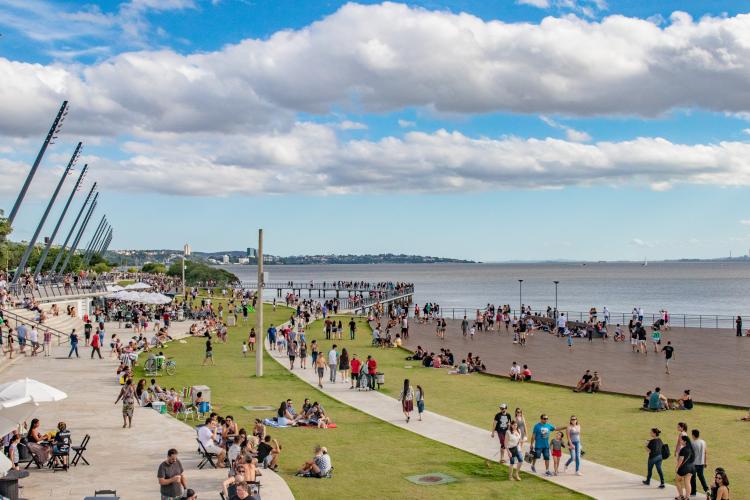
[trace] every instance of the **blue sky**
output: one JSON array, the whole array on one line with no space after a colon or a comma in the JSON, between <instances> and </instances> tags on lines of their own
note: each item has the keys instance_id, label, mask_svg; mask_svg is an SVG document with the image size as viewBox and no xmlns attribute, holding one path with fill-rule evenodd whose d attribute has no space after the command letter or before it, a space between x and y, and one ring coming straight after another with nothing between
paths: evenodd
<instances>
[{"instance_id":1,"label":"blue sky","mask_svg":"<svg viewBox=\"0 0 750 500\"><path fill-rule=\"evenodd\" d=\"M750 21L742 2L557 0L456 0L407 2L132 0L125 2L54 2L43 0L0 0L0 73L8 76L0 91L0 204L8 211L60 102L69 98L72 107L60 138L50 149L17 220L13 238L28 239L77 140L85 142L83 158L101 187L99 214L106 212L116 231L112 248L178 248L187 241L200 251L251 247L258 227L265 227L267 251L273 254L403 252L496 261L520 259L648 259L739 255L750 250L750 143L750 47L745 40Z\"/></svg>"}]
</instances>

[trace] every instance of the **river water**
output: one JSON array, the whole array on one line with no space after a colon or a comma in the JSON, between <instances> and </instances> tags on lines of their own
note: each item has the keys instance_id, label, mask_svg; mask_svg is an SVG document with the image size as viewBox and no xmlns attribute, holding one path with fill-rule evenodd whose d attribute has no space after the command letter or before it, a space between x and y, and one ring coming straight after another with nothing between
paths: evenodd
<instances>
[{"instance_id":1,"label":"river water","mask_svg":"<svg viewBox=\"0 0 750 500\"><path fill-rule=\"evenodd\" d=\"M461 307L480 307L489 303L519 305L519 279L523 279L520 301L538 310L555 303L555 280L559 281L558 290L559 310L584 311L595 305L600 311L604 305L614 312L629 312L634 307L643 307L648 314L666 308L673 314L737 315L750 316L750 262L700 262L694 263L656 262L646 265L635 263L478 264L388 264L366 265L298 265L290 266L266 265L264 270L269 273L269 281L332 281L336 280L401 281L415 283L415 302L420 305L427 301L436 302L444 308ZM230 265L218 266L234 273L242 280L255 281L257 274L256 266Z\"/></svg>"}]
</instances>

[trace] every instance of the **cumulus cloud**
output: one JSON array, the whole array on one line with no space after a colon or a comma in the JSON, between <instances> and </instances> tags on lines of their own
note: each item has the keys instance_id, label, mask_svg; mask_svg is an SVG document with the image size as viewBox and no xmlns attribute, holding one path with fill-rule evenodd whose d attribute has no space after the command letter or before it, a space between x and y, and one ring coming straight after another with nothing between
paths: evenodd
<instances>
[{"instance_id":1,"label":"cumulus cloud","mask_svg":"<svg viewBox=\"0 0 750 500\"><path fill-rule=\"evenodd\" d=\"M265 39L249 39L214 52L182 54L170 50L126 52L90 65L68 63L30 64L0 58L0 109L16 112L0 114L0 133L13 135L40 134L61 100L69 98L80 115L80 133L98 134L132 133L141 129L154 131L217 130L290 125L290 115L301 112L328 114L331 110L392 111L410 107L425 107L440 113L472 114L498 111L588 116L601 115L631 115L654 116L674 108L693 107L738 114L750 112L750 45L745 38L750 29L750 14L694 20L684 13L674 13L665 27L642 19L614 15L592 22L573 16L547 17L538 24L486 21L471 15L412 8L402 4L386 3L378 5L347 4L331 15L302 29L280 31ZM190 4L176 1L168 4L175 8ZM722 81L721 92L716 91L715 81Z\"/></svg>"},{"instance_id":2,"label":"cumulus cloud","mask_svg":"<svg viewBox=\"0 0 750 500\"><path fill-rule=\"evenodd\" d=\"M402 119L399 119L398 122L399 127L404 128L416 127L416 122Z\"/></svg>"},{"instance_id":3,"label":"cumulus cloud","mask_svg":"<svg viewBox=\"0 0 750 500\"><path fill-rule=\"evenodd\" d=\"M122 146L124 159L117 160L85 154L81 160L92 165L92 177L98 179L104 190L160 193L174 195L222 195L301 192L323 194L370 192L472 192L511 189L554 189L570 186L632 186L659 190L679 184L716 184L724 186L750 186L750 144L741 142L695 145L676 144L661 138L640 138L629 141L582 144L555 138L539 139L471 137L456 131L439 130L433 133L410 131L402 137L389 136L375 141L346 139L339 136L337 126L298 121L289 130L205 134L193 132L178 134L146 133ZM0 179L10 191L17 190L22 179L17 170L7 170L8 178Z\"/></svg>"},{"instance_id":4,"label":"cumulus cloud","mask_svg":"<svg viewBox=\"0 0 750 500\"><path fill-rule=\"evenodd\" d=\"M550 7L550 0L517 0L516 4L517 3L523 5L529 5L538 8L545 9Z\"/></svg>"},{"instance_id":5,"label":"cumulus cloud","mask_svg":"<svg viewBox=\"0 0 750 500\"><path fill-rule=\"evenodd\" d=\"M341 130L364 130L368 128L366 124L349 120L345 120L335 125Z\"/></svg>"},{"instance_id":6,"label":"cumulus cloud","mask_svg":"<svg viewBox=\"0 0 750 500\"><path fill-rule=\"evenodd\" d=\"M750 225L750 219L742 219L744 220L740 220L739 223L745 225Z\"/></svg>"},{"instance_id":7,"label":"cumulus cloud","mask_svg":"<svg viewBox=\"0 0 750 500\"><path fill-rule=\"evenodd\" d=\"M652 244L643 240L639 238L632 238L629 243L634 246L643 247L649 248L654 246Z\"/></svg>"}]
</instances>

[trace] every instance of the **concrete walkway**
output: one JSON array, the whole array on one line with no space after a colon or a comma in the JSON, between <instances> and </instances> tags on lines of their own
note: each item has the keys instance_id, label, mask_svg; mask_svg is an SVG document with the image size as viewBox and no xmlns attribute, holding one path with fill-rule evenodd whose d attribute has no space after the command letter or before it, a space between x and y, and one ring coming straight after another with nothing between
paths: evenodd
<instances>
[{"instance_id":1,"label":"concrete walkway","mask_svg":"<svg viewBox=\"0 0 750 500\"><path fill-rule=\"evenodd\" d=\"M93 495L95 489L115 489L122 499L134 499L159 498L159 489L156 472L168 449L173 447L178 449L189 487L194 489L201 498L218 498L222 482L226 477L226 470L197 469L199 460L193 423L187 424L168 415L162 415L148 408L136 407L132 429L122 429L121 404L113 405L120 389L115 372L117 360L107 359L109 347L103 348L105 360L90 359L90 348L80 346L81 359L67 359L69 346L53 347L52 357L22 358L8 365L0 374L0 384L28 376L65 391L69 397L58 403L40 405L34 416L40 419L43 432L54 430L58 421L65 421L71 430L74 444L78 445L85 434L92 435L85 455L91 466L79 465L66 472L31 469L30 477L22 480L21 496L31 499L49 498L79 500L88 495ZM295 498L281 477L269 470L263 470L261 493L264 499L289 500ZM174 336L182 336L189 326L189 322L175 323L170 333ZM107 325L107 334L120 333L115 323ZM122 334L132 335L132 330L122 330ZM163 377L161 383L167 385L169 378Z\"/></svg>"},{"instance_id":2,"label":"concrete walkway","mask_svg":"<svg viewBox=\"0 0 750 500\"><path fill-rule=\"evenodd\" d=\"M423 421L412 419L410 423L406 424L399 401L376 391L363 392L349 389L349 383L339 383L324 382L323 392L335 399L377 418L402 428L434 440L474 454L486 459L495 461L499 460L499 444L496 438L491 438L489 431L428 411L423 414ZM584 460L581 466L582 476L577 476L572 472L550 477L545 476L543 461L537 461L537 470L541 472L539 477L597 499L622 500L673 499L677 490L669 484L664 490L657 489L658 477L649 488L641 483L644 478L633 474ZM310 385L317 387L317 377L312 369L296 369L291 372ZM275 360L288 370L288 357L275 351L268 351ZM525 464L523 470L530 473L530 466ZM646 457L644 452L643 468L646 466ZM664 472L669 476L668 466ZM560 425L564 423L553 422L553 424ZM329 377L326 371L325 381Z\"/></svg>"}]
</instances>

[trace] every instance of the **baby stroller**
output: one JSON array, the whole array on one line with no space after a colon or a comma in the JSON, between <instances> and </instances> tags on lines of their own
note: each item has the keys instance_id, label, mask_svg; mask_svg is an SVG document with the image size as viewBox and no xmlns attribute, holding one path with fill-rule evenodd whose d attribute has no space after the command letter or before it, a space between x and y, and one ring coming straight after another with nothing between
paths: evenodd
<instances>
[{"instance_id":1,"label":"baby stroller","mask_svg":"<svg viewBox=\"0 0 750 500\"><path fill-rule=\"evenodd\" d=\"M358 378L356 382L356 388L358 391L365 390L365 391L369 390L368 380L368 376L363 369L360 373Z\"/></svg>"}]
</instances>

